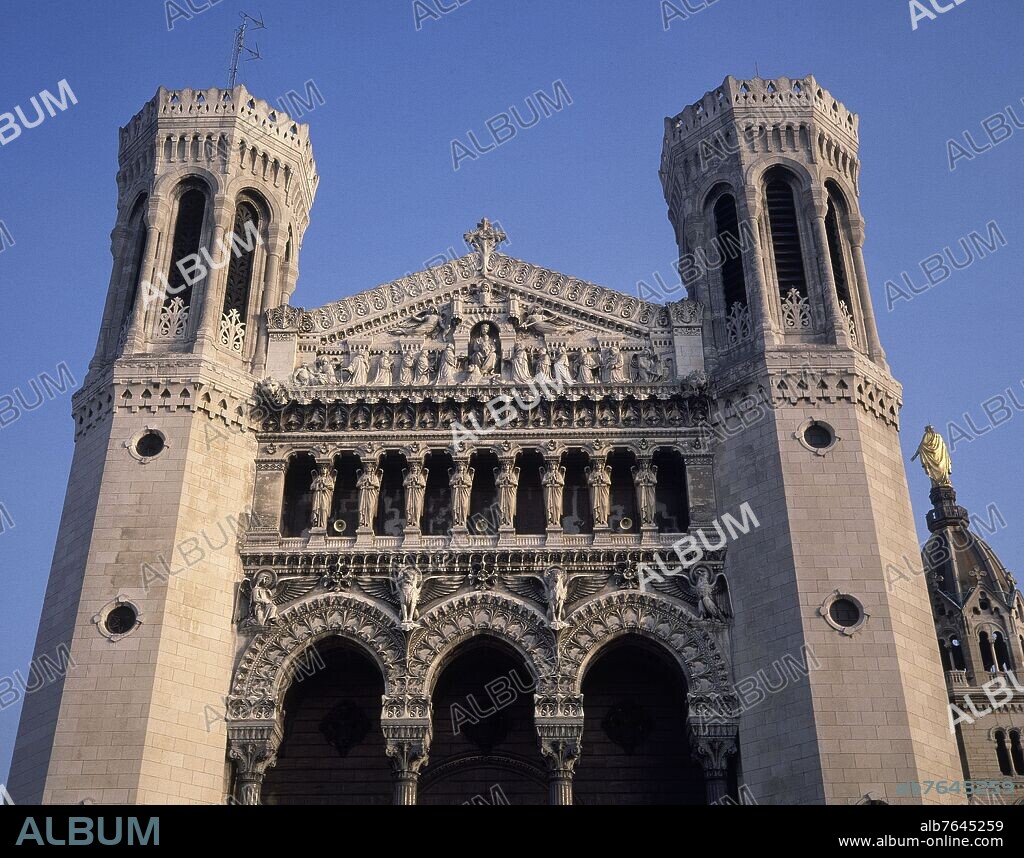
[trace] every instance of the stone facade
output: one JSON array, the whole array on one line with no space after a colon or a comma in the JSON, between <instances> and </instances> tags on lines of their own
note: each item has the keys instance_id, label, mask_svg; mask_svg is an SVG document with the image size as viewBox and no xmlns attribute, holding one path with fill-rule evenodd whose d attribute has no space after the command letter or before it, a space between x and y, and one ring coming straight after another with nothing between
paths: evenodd
<instances>
[{"instance_id":1,"label":"stone facade","mask_svg":"<svg viewBox=\"0 0 1024 858\"><path fill-rule=\"evenodd\" d=\"M115 262L96 356L75 403L78 445L36 652L69 642L76 669L26 702L9 788L19 801L224 802L374 800L386 756L393 803L460 801L467 783L498 796L503 777L523 800L619 802L650 800L653 792L712 803L752 794L759 803L923 800L897 794L898 783L961 778L924 575L887 588L886 567L918 556L897 432L901 392L877 339L862 256L863 225L857 204L857 120L811 79L727 81L667 123L661 176L683 259L693 264L689 299L659 305L503 255L504 233L485 219L466 234L467 256L312 310L291 307L301 243L318 182L307 130L241 88L160 92L122 132ZM488 662L516 665L517 692L504 675L484 685L496 703L461 732L460 664L473 676L487 676ZM338 682L302 682L314 663L339 665ZM655 690L630 682L630 674L672 677ZM750 679L772 686L750 700Z\"/></svg>"}]
</instances>

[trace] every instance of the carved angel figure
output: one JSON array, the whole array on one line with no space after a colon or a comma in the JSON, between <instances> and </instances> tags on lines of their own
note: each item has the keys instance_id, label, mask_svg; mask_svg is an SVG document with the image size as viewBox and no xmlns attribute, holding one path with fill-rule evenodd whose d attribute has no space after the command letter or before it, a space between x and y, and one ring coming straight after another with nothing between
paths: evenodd
<instances>
[{"instance_id":1,"label":"carved angel figure","mask_svg":"<svg viewBox=\"0 0 1024 858\"><path fill-rule=\"evenodd\" d=\"M570 577L562 567L552 565L541 575L506 576L504 580L506 585L512 592L535 601L546 606L548 621L552 628L557 629L563 626L567 607L574 602L594 594L601 590L606 584L606 576L594 574L580 574Z\"/></svg>"},{"instance_id":2,"label":"carved angel figure","mask_svg":"<svg viewBox=\"0 0 1024 858\"><path fill-rule=\"evenodd\" d=\"M360 528L371 528L376 514L379 493L381 485L381 478L378 467L375 463L368 463L366 468L358 473L356 484L359 491L359 502L358 511Z\"/></svg>"},{"instance_id":3,"label":"carved angel figure","mask_svg":"<svg viewBox=\"0 0 1024 858\"><path fill-rule=\"evenodd\" d=\"M376 370L371 383L375 385L390 386L393 381L393 375L394 359L391 354L384 352L380 356Z\"/></svg>"},{"instance_id":4,"label":"carved angel figure","mask_svg":"<svg viewBox=\"0 0 1024 858\"><path fill-rule=\"evenodd\" d=\"M275 577L271 571L263 571L258 573L249 581L244 582L249 592L249 612L246 619L246 623L256 626L265 626L270 625L277 620L277 608L275 602Z\"/></svg>"},{"instance_id":5,"label":"carved angel figure","mask_svg":"<svg viewBox=\"0 0 1024 858\"><path fill-rule=\"evenodd\" d=\"M431 307L405 320L395 328L396 332L411 336L420 336L429 337L443 334L447 327L444 314L436 308Z\"/></svg>"},{"instance_id":6,"label":"carved angel figure","mask_svg":"<svg viewBox=\"0 0 1024 858\"><path fill-rule=\"evenodd\" d=\"M369 594L385 601L398 608L400 619L403 629L410 630L417 624L420 604L425 604L434 599L449 595L457 591L463 580L456 576L439 575L425 578L413 563L407 562L397 568L386 578L361 577L357 579L360 588Z\"/></svg>"},{"instance_id":7,"label":"carved angel figure","mask_svg":"<svg viewBox=\"0 0 1024 858\"><path fill-rule=\"evenodd\" d=\"M952 470L951 460L948 449L943 438L932 426L928 425L922 440L911 461L915 460L920 457L922 466L934 487L947 486L951 485L950 477Z\"/></svg>"},{"instance_id":8,"label":"carved angel figure","mask_svg":"<svg viewBox=\"0 0 1024 858\"><path fill-rule=\"evenodd\" d=\"M366 352L361 350L354 353L349 364L346 371L348 378L348 383L354 386L363 386L366 384L369 371L369 358Z\"/></svg>"},{"instance_id":9,"label":"carved angel figure","mask_svg":"<svg viewBox=\"0 0 1024 858\"><path fill-rule=\"evenodd\" d=\"M701 617L721 621L725 620L725 616L718 603L716 593L717 576L713 576L711 570L705 566L697 566L690 575L690 582L698 601L698 609Z\"/></svg>"},{"instance_id":10,"label":"carved angel figure","mask_svg":"<svg viewBox=\"0 0 1024 858\"><path fill-rule=\"evenodd\" d=\"M555 334L570 334L575 333L577 329L569 323L557 318L550 313L537 306L525 308L521 315L519 326L521 330L540 335Z\"/></svg>"}]
</instances>

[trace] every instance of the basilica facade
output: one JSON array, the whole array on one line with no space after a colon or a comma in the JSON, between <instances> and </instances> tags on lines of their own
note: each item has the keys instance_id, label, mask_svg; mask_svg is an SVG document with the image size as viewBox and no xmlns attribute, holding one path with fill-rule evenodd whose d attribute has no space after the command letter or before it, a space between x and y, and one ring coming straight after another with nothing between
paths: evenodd
<instances>
[{"instance_id":1,"label":"basilica facade","mask_svg":"<svg viewBox=\"0 0 1024 858\"><path fill-rule=\"evenodd\" d=\"M308 128L239 88L160 91L121 131L113 269L96 353L75 404L76 452L36 647L37 656L68 644L76 667L26 700L9 787L16 800L46 802L312 804L824 803L958 801L954 795L900 793L899 784L965 777L948 714L948 690L898 442L900 394L877 335L863 260L864 229L858 203L857 118L811 78L726 82L666 122L661 177L690 297L657 303L503 254L504 231L485 217L466 231L466 255L310 310L293 304L302 241L319 182ZM893 581L890 568L917 571Z\"/></svg>"}]
</instances>

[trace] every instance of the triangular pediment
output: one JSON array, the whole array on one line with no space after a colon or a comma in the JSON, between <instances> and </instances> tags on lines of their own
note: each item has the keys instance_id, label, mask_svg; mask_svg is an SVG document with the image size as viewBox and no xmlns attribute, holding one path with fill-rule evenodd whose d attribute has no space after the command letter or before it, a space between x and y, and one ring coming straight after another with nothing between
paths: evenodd
<instances>
[{"instance_id":1,"label":"triangular pediment","mask_svg":"<svg viewBox=\"0 0 1024 858\"><path fill-rule=\"evenodd\" d=\"M484 321L509 322L520 337L538 337L568 342L590 339L648 339L653 329L670 329L671 323L667 307L649 303L634 296L496 253L490 254L486 276L480 272L480 254L471 254L310 310L285 306L267 312L270 331L296 331L301 336L315 337L323 346L356 340L369 344L384 336L443 342L455 327Z\"/></svg>"}]
</instances>

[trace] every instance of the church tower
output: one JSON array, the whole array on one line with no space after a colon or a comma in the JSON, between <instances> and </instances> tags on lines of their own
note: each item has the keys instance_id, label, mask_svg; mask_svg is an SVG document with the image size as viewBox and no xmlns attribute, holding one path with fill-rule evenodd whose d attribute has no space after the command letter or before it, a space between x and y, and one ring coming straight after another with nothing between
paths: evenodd
<instances>
[{"instance_id":1,"label":"church tower","mask_svg":"<svg viewBox=\"0 0 1024 858\"><path fill-rule=\"evenodd\" d=\"M734 677L740 699L740 779L762 803L852 803L865 796L895 802L897 783L961 779L955 742L950 730L942 669L934 635L898 436L901 388L892 376L877 334L863 258L864 222L859 209L858 119L811 77L740 81L731 77L666 123L661 178L680 251L680 272L691 294L708 309L703 334L705 362L717 408L714 443L719 514L732 513L748 502L761 526L729 546L726 569L736 615L732 635Z\"/></svg>"},{"instance_id":2,"label":"church tower","mask_svg":"<svg viewBox=\"0 0 1024 858\"><path fill-rule=\"evenodd\" d=\"M233 626L236 584L241 575L236 539L250 506L256 454L247 405L266 361L265 309L285 303L296 286L298 254L318 180L307 128L238 86L230 90L163 89L120 131L117 220L112 234L113 267L96 351L83 387L74 398L76 448L35 650L37 660L71 648L67 675L26 697L8 788L17 803L97 803L222 802L227 791L225 702L236 646Z\"/></svg>"}]
</instances>

